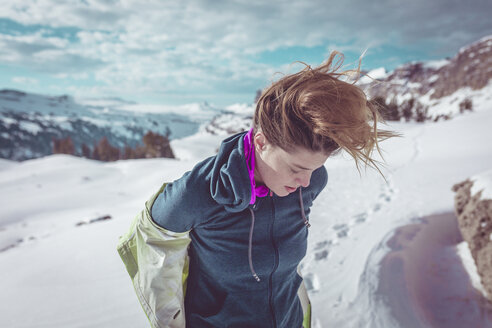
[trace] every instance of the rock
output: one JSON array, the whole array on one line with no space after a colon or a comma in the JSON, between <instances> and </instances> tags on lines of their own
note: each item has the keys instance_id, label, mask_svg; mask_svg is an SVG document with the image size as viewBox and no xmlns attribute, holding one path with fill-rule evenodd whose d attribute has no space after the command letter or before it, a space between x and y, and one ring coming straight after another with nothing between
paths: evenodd
<instances>
[{"instance_id":1,"label":"rock","mask_svg":"<svg viewBox=\"0 0 492 328\"><path fill-rule=\"evenodd\" d=\"M80 221L76 223L76 226L86 225L87 224L91 224L97 222L108 220L112 218L110 215L106 215L97 218L91 219L88 221Z\"/></svg>"},{"instance_id":2,"label":"rock","mask_svg":"<svg viewBox=\"0 0 492 328\"><path fill-rule=\"evenodd\" d=\"M477 182L469 179L453 186L452 189L455 193L455 212L458 219L459 228L464 239L468 244L483 286L487 294L486 297L492 302L492 203L492 199L483 198L483 189L473 194L473 186Z\"/></svg>"}]
</instances>

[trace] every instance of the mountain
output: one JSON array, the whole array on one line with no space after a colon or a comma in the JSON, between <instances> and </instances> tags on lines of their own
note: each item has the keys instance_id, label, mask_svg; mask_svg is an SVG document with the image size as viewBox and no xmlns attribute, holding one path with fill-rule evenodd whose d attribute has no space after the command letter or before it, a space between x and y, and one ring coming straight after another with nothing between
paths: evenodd
<instances>
[{"instance_id":1,"label":"mountain","mask_svg":"<svg viewBox=\"0 0 492 328\"><path fill-rule=\"evenodd\" d=\"M490 81L492 77L492 34L459 50L458 54L454 58L425 62L413 62L402 65L391 72L386 72L384 68L379 68L368 72L364 72L364 76L356 84L365 91L369 99L378 104L387 120L398 121L402 119L408 121L415 121L419 122L445 120L467 111L478 111L489 108L492 103L492 85ZM237 106L217 116L204 127L207 132L218 135L225 135L243 131L250 127L254 111L254 106Z\"/></svg>"},{"instance_id":2,"label":"mountain","mask_svg":"<svg viewBox=\"0 0 492 328\"><path fill-rule=\"evenodd\" d=\"M453 291L457 287L468 293L468 276L452 275L460 280L447 281L441 273L442 262L436 262L433 270L425 271L416 263L404 259L408 253L404 248L411 242L425 244L416 236L418 231L427 231L426 216L435 213L445 213L453 210L452 184L491 168L492 148L486 146L486 140L492 140L492 105L489 110L475 111L455 119L429 124L410 124L390 122L388 128L405 136L384 141L382 145L386 161L386 181L374 170L358 172L349 156L335 155L325 162L329 175L329 183L315 200L309 214L311 225L306 256L300 268L313 304L313 326L353 328L366 327L429 327L428 322L436 322L435 327L486 327L487 309L481 307L476 298L460 294L437 294L431 285L413 285L416 277L424 283L437 277ZM34 328L115 327L127 328L148 327L148 321L137 300L131 281L115 249L119 236L127 231L134 216L142 210L146 200L159 189L163 181L172 181L182 176L198 162L214 154L220 138L208 134L195 139L188 137L173 141L174 151L192 154L191 159L175 160L164 158L102 162L60 154L19 163L0 159L0 266L1 270L0 289L0 327ZM399 233L401 255L392 255L391 270L382 273L380 263L386 255L396 228L413 223L415 228ZM445 263L448 276L459 271L460 259ZM446 254L455 254L454 245L444 244ZM470 317L482 319L483 325L470 323ZM422 253L431 253L435 250L427 247ZM407 321L397 322L395 316Z\"/></svg>"},{"instance_id":3,"label":"mountain","mask_svg":"<svg viewBox=\"0 0 492 328\"><path fill-rule=\"evenodd\" d=\"M461 49L453 58L438 61L424 62L413 62L405 64L386 74L381 74L380 69L370 72L360 80L359 85L363 88L367 95L382 106L387 119L394 120L406 119L420 121L446 119L469 110L481 109L484 102L490 102L492 98L492 85L489 81L492 77L492 34Z\"/></svg>"},{"instance_id":4,"label":"mountain","mask_svg":"<svg viewBox=\"0 0 492 328\"><path fill-rule=\"evenodd\" d=\"M183 106L168 108L156 106L147 106L126 102L120 99L94 99L83 102L66 95L53 97L27 93L15 90L0 90L0 158L15 160L23 160L40 157L51 154L53 139L71 138L74 144L76 152L80 153L83 144L91 147L105 136L111 145L122 149L126 145L133 147L142 142L142 138L149 130L167 136L171 139L181 138L196 133L200 125L210 120L223 111L206 104L191 104Z\"/></svg>"},{"instance_id":5,"label":"mountain","mask_svg":"<svg viewBox=\"0 0 492 328\"><path fill-rule=\"evenodd\" d=\"M127 145L133 147L141 143L143 134L151 131L177 139L195 134L202 125L204 133L211 135L227 135L248 129L251 124L255 105L233 105L223 109L214 108L206 103L173 107L141 105L114 98L78 100L66 95L54 97L27 93L15 90L0 90L0 158L23 160L44 156L52 153L53 139L72 138L76 152L80 154L83 144L91 147L105 136L110 144L121 149ZM461 49L453 58L429 62L413 62L405 64L388 73L382 68L369 72L359 80L358 84L373 102L378 104L387 120L423 121L448 119L467 111L478 111L489 107L492 102L492 34Z\"/></svg>"},{"instance_id":6,"label":"mountain","mask_svg":"<svg viewBox=\"0 0 492 328\"><path fill-rule=\"evenodd\" d=\"M204 126L205 131L213 135L229 135L241 132L246 130L250 128L252 123L255 107L251 105L241 104L236 104L226 108L226 111L222 113L215 116L209 123Z\"/></svg>"}]
</instances>

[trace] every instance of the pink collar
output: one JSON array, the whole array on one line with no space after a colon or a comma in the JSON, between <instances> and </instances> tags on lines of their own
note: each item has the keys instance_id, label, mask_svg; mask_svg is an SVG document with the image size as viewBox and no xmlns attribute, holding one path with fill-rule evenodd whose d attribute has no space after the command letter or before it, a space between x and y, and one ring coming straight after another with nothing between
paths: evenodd
<instances>
[{"instance_id":1,"label":"pink collar","mask_svg":"<svg viewBox=\"0 0 492 328\"><path fill-rule=\"evenodd\" d=\"M248 170L251 186L251 191L252 189L250 204L254 204L256 201L256 197L264 197L268 195L269 189L265 186L257 186L254 177L255 161L255 157L254 144L252 139L253 129L252 127L245 136L244 139L244 146L246 162Z\"/></svg>"}]
</instances>

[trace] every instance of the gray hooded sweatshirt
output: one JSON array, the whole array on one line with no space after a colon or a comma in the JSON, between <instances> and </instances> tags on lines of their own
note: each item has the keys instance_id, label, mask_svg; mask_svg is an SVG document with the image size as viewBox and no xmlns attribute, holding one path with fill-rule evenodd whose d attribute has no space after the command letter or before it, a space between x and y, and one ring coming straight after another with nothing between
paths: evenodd
<instances>
[{"instance_id":1,"label":"gray hooded sweatshirt","mask_svg":"<svg viewBox=\"0 0 492 328\"><path fill-rule=\"evenodd\" d=\"M243 132L230 137L223 141L217 155L204 160L177 180L169 184L157 198L151 210L153 220L163 228L177 232L190 231L191 242L189 250L190 262L185 303L186 326L194 328L219 327L302 327L303 313L297 293L302 280L297 271L298 265L306 254L308 230L306 225L312 203L327 183L327 173L324 165L313 172L309 186L283 197L273 195L255 199L256 203L250 205L251 187L244 151ZM252 272L258 276L258 280L253 277Z\"/></svg>"}]
</instances>

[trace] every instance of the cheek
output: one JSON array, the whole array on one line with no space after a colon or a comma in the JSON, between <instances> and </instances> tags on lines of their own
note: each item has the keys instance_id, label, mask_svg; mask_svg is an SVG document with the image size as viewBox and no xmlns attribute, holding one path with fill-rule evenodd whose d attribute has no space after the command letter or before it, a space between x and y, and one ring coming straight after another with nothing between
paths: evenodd
<instances>
[{"instance_id":1,"label":"cheek","mask_svg":"<svg viewBox=\"0 0 492 328\"><path fill-rule=\"evenodd\" d=\"M282 186L287 185L292 185L292 184L295 180L295 174L291 173L290 170L284 170L278 172L277 177L278 183L282 185Z\"/></svg>"}]
</instances>

